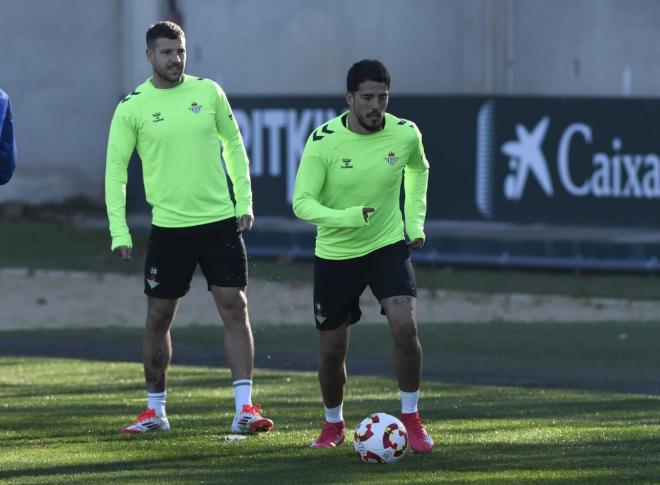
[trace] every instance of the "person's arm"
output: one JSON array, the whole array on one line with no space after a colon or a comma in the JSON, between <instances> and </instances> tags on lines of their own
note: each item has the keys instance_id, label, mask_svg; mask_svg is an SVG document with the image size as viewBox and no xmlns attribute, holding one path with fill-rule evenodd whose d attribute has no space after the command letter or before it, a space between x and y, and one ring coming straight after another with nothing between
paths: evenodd
<instances>
[{"instance_id":1,"label":"person's arm","mask_svg":"<svg viewBox=\"0 0 660 485\"><path fill-rule=\"evenodd\" d=\"M236 214L240 221L245 216L253 217L252 196L248 157L244 145L238 125L234 117L226 95L216 83L216 126L222 145L222 154L233 188L236 205Z\"/></svg>"},{"instance_id":2,"label":"person's arm","mask_svg":"<svg viewBox=\"0 0 660 485\"><path fill-rule=\"evenodd\" d=\"M321 226L346 228L363 226L368 224L368 213L373 211L373 209L366 213L361 205L338 210L323 206L319 201L319 196L325 181L326 169L314 141L309 137L303 153L296 177L293 200L293 212L299 218L310 223Z\"/></svg>"},{"instance_id":3,"label":"person's arm","mask_svg":"<svg viewBox=\"0 0 660 485\"><path fill-rule=\"evenodd\" d=\"M408 160L404 168L404 183L405 201L404 205L405 221L405 229L409 239L415 249L420 249L425 239L424 226L427 205L426 200L429 171L429 164L425 156L422 140L422 135L415 126L416 137L413 141L413 146Z\"/></svg>"},{"instance_id":4,"label":"person's arm","mask_svg":"<svg viewBox=\"0 0 660 485\"><path fill-rule=\"evenodd\" d=\"M14 172L16 164L16 148L11 107L8 97L7 102L4 119L0 124L0 185L8 183ZM0 116L0 120L3 120L2 116Z\"/></svg>"},{"instance_id":5,"label":"person's arm","mask_svg":"<svg viewBox=\"0 0 660 485\"><path fill-rule=\"evenodd\" d=\"M126 220L126 204L127 168L136 143L137 136L134 124L129 117L118 109L113 117L110 129L107 152L105 179L105 198L112 242L111 247L113 251L121 247L132 248L132 240Z\"/></svg>"}]
</instances>

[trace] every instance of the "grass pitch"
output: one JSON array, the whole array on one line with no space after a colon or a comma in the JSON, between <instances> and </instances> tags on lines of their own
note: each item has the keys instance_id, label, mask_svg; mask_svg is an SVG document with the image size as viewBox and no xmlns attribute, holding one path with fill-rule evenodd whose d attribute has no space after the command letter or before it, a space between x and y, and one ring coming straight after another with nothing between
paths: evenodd
<instances>
[{"instance_id":1,"label":"grass pitch","mask_svg":"<svg viewBox=\"0 0 660 485\"><path fill-rule=\"evenodd\" d=\"M435 452L422 456L410 455L396 465L368 465L358 462L349 442L334 450L310 450L308 446L321 425L321 409L316 375L301 372L257 371L255 400L263 402L265 412L276 421L276 429L268 435L227 442L217 437L227 434L234 406L229 373L220 368L173 366L170 375L168 409L173 431L145 436L124 436L116 432L144 407L144 396L140 364L62 359L2 357L0 361L0 478L11 483L89 483L93 482L148 483L392 483L613 483L654 482L660 475L660 402L649 396L483 386L449 385L434 381L424 382L422 406L429 428L437 443ZM351 376L345 408L348 427L353 427L371 411L398 412L396 385L391 379Z\"/></svg>"},{"instance_id":2,"label":"grass pitch","mask_svg":"<svg viewBox=\"0 0 660 485\"><path fill-rule=\"evenodd\" d=\"M255 398L277 425L272 433L239 441L224 441L234 411L230 374L223 367L221 328L174 329L175 363L170 372L168 410L173 429L170 433L134 437L118 433L144 406L139 329L68 330L0 332L0 464L0 481L6 483L267 483L271 484L362 483L415 484L444 483L658 483L660 475L660 361L657 357L660 327L657 323L541 324L528 325L499 322L488 324L421 326L420 331L425 353L421 408L437 447L431 455L407 456L401 463L389 466L361 464L354 456L350 442L333 450L312 450L307 447L322 426L322 407L316 374L293 370L316 368L316 331L311 327L274 327L255 329L257 364ZM4 222L0 244L0 266L140 273L146 235L135 233L136 259L124 265L109 252L107 231L60 225ZM420 287L475 291L510 291L658 299L658 278L645 276L523 273L504 271L452 270L417 267ZM398 413L397 387L391 376L391 345L386 327L359 325L352 332L345 416L350 429L371 411ZM251 261L251 274L269 279L311 281L310 265Z\"/></svg>"}]
</instances>

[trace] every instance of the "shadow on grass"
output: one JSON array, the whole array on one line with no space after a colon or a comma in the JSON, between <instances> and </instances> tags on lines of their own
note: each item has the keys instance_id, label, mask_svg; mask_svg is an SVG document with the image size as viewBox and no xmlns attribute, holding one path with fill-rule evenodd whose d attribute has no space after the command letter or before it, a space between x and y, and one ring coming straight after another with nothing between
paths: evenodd
<instances>
[{"instance_id":1,"label":"shadow on grass","mask_svg":"<svg viewBox=\"0 0 660 485\"><path fill-rule=\"evenodd\" d=\"M424 351L424 377L469 384L546 387L660 394L660 325L653 323L508 324L500 322L489 324L449 324L420 326L419 330ZM105 328L0 332L0 355L58 357L110 361L142 362L142 330L127 328ZM316 372L318 367L318 336L316 330L307 326L257 327L254 332L256 348L255 365L260 368ZM350 375L375 375L393 378L392 342L386 325L359 325L352 328L347 366ZM174 364L216 367L227 366L222 346L223 330L218 326L173 328Z\"/></svg>"},{"instance_id":2,"label":"shadow on grass","mask_svg":"<svg viewBox=\"0 0 660 485\"><path fill-rule=\"evenodd\" d=\"M258 448L258 453L246 446L245 451L251 462L246 466L244 453L237 453L236 447L228 447L218 443L202 448L187 449L179 447L175 456L170 453L163 453L157 442L152 442L154 448L143 453L143 458L111 459L104 463L29 467L19 470L7 470L0 472L0 478L19 480L71 477L75 478L95 476L99 479L114 477L125 482L148 480L184 480L207 481L214 483L363 483L370 480L383 481L400 479L424 473L426 478L437 477L437 483L447 476L497 483L497 474L528 473L527 478L538 477L544 472L551 473L556 479L544 479L542 483L604 483L615 480L656 480L660 469L660 443L654 438L608 441L586 440L575 443L485 443L462 444L440 447L431 455L407 457L397 465L386 467L362 465L356 461L349 446L328 450L310 450L272 443Z\"/></svg>"},{"instance_id":3,"label":"shadow on grass","mask_svg":"<svg viewBox=\"0 0 660 485\"><path fill-rule=\"evenodd\" d=\"M592 426L615 429L625 425L650 426L660 429L660 400L647 397L570 392L545 393L521 388L500 388L446 385L436 382L429 382L425 385L424 416L429 422L443 423L454 432L474 434L480 432L470 426L461 432L459 423L486 420L496 424L485 430L533 427L532 422L574 422L576 427ZM11 391L2 393L2 401L7 403L0 416L0 430L19 432L28 428L36 436L71 435L73 429L87 434L84 423L101 418L120 423L133 417L132 413L142 410L144 392L142 386L114 386L77 384L60 386L55 383L48 387L36 386L33 394ZM200 419L208 420L211 426L222 416L234 414L230 380L215 377L217 370L210 371L205 379L189 379L184 372L173 369L167 409L173 422L180 421L185 431L186 420L193 416L197 426ZM265 404L270 415L278 417L278 425L290 429L307 429L310 423L320 420L319 410L321 405L314 376L302 376L296 384L297 393L292 394L283 374L258 372L259 392L266 399ZM360 379L358 385L348 387L344 411L349 427L362 419L365 409L382 411L397 414L399 407L394 380L391 386L379 379ZM13 400L32 399L28 407L13 403ZM135 399L118 401L112 397L119 393ZM34 418L49 415L59 416L57 421ZM204 389L225 391L222 395L207 393ZM203 397L190 398L191 393L201 393ZM26 384L5 386L12 388L30 386Z\"/></svg>"},{"instance_id":4,"label":"shadow on grass","mask_svg":"<svg viewBox=\"0 0 660 485\"><path fill-rule=\"evenodd\" d=\"M317 383L314 375L302 375L294 379L303 391L292 396L286 374L279 372L258 372L270 415L276 420L276 430L269 435L231 444L216 441L212 435L227 430L233 411L230 390L222 397L207 392L221 383L229 387L226 370L173 368L168 406L174 431L153 436L126 437L116 431L134 416L128 414L143 404L143 391L135 392L136 400L125 399L132 385L105 386L104 376L93 373L109 366L73 362L71 374L55 378L44 390L63 389L47 402L44 392L24 397L22 390L29 385L42 390L41 384L20 384L20 374L9 387L9 395L20 389L19 398L30 397L25 403L5 397L8 406L0 414L0 428L7 438L0 438L2 454L31 453L34 460L13 463L13 468L0 471L0 479L15 481L64 481L68 483L117 480L122 482L207 481L214 483L358 483L385 481L400 483L437 483L450 477L455 481L494 483L543 477L543 483L622 483L656 479L660 470L660 400L635 396L540 391L527 389L474 387L429 381L425 386L425 417L437 432L438 447L429 456L410 456L394 467L362 466L353 456L350 444L331 450L310 450L306 444L320 422L319 397L308 392ZM349 387L345 411L348 427L355 426L367 408L397 412L396 390L382 392L390 384L380 379L362 378ZM37 380L49 380L37 373L58 363L27 360L18 363ZM118 378L127 378L133 365L114 365ZM111 395L120 389L125 398L116 403ZM84 379L92 373L97 379L93 385L85 384ZM58 419L42 419L50 415Z\"/></svg>"},{"instance_id":5,"label":"shadow on grass","mask_svg":"<svg viewBox=\"0 0 660 485\"><path fill-rule=\"evenodd\" d=\"M183 456L162 458L155 457L145 460L116 461L90 465L84 464L34 468L22 470L0 472L0 478L9 479L29 479L48 477L103 475L118 477L124 484L139 481L169 481L190 480L214 483L358 483L375 473L380 477L400 476L412 467L413 460L418 465L424 461L423 471L442 470L440 463L421 457L407 458L411 462L407 467L403 462L397 467L382 467L368 466L358 463L346 447L339 453L313 453L296 449L294 454L289 447L260 449L258 454L251 455L249 466L246 465L245 457L220 453L220 446L202 455L183 454ZM337 466L338 454L341 458L342 466ZM310 471L310 463L314 464L315 473Z\"/></svg>"}]
</instances>

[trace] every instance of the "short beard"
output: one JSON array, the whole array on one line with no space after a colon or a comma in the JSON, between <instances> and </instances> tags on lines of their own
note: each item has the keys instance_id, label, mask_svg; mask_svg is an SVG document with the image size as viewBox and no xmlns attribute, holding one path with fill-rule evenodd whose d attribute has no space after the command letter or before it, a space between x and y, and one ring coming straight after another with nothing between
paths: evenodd
<instances>
[{"instance_id":1,"label":"short beard","mask_svg":"<svg viewBox=\"0 0 660 485\"><path fill-rule=\"evenodd\" d=\"M365 120L366 118L361 117L357 117L357 119L360 125L365 129L371 132L375 132L380 131L383 127L383 117L379 120L377 125L373 126L366 124Z\"/></svg>"},{"instance_id":2,"label":"short beard","mask_svg":"<svg viewBox=\"0 0 660 485\"><path fill-rule=\"evenodd\" d=\"M170 76L171 76L167 69L161 70L156 68L156 72L160 77L168 82L173 83L180 83L183 76L183 69L181 72L178 76L178 77L171 78Z\"/></svg>"}]
</instances>

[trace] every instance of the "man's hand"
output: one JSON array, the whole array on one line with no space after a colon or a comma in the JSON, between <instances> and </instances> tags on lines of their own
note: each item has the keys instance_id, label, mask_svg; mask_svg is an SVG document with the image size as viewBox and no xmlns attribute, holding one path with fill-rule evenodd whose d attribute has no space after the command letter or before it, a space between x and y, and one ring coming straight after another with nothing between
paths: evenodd
<instances>
[{"instance_id":1,"label":"man's hand","mask_svg":"<svg viewBox=\"0 0 660 485\"><path fill-rule=\"evenodd\" d=\"M375 209L373 208L367 207L363 207L363 216L366 224L368 222L369 214L375 212Z\"/></svg>"},{"instance_id":2,"label":"man's hand","mask_svg":"<svg viewBox=\"0 0 660 485\"><path fill-rule=\"evenodd\" d=\"M131 252L131 248L130 248L126 246L119 246L113 251L117 254L125 261L130 261L132 256Z\"/></svg>"},{"instance_id":3,"label":"man's hand","mask_svg":"<svg viewBox=\"0 0 660 485\"><path fill-rule=\"evenodd\" d=\"M423 248L424 244L424 239L420 238L418 238L407 242L407 246L411 249L416 250L420 250Z\"/></svg>"},{"instance_id":4,"label":"man's hand","mask_svg":"<svg viewBox=\"0 0 660 485\"><path fill-rule=\"evenodd\" d=\"M237 218L238 227L237 231L242 233L244 232L248 232L252 227L254 220L253 215L245 214Z\"/></svg>"}]
</instances>

